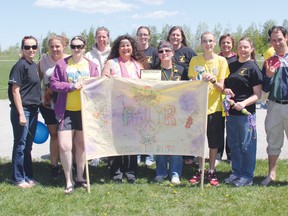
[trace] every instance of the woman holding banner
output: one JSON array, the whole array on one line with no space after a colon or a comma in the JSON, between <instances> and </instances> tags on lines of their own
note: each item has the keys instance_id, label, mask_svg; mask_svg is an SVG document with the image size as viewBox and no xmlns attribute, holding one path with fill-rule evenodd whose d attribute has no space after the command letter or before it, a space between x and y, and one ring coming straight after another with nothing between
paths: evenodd
<instances>
[{"instance_id":1,"label":"woman holding banner","mask_svg":"<svg viewBox=\"0 0 288 216\"><path fill-rule=\"evenodd\" d=\"M58 139L61 163L63 167L66 180L66 184L65 195L73 192L75 186L87 187L87 184L83 177L85 164L84 144L82 127L81 106L80 90L82 86L81 78L94 77L98 76L97 65L83 56L84 54L86 46L86 40L81 36L76 36L71 39L70 43L70 47L72 51L72 55L58 61L53 74L50 80L50 86L52 90L58 93L57 100L55 104L55 114L58 121ZM77 167L77 174L74 182L72 175L72 165L73 157ZM72 154L72 147L74 148L73 153L75 153L74 157Z\"/></svg>"},{"instance_id":2,"label":"woman holding banner","mask_svg":"<svg viewBox=\"0 0 288 216\"><path fill-rule=\"evenodd\" d=\"M115 41L110 54L107 59L107 61L102 71L102 76L107 76L109 77L114 76L126 78L131 78L140 79L140 70L146 67L146 58L138 47L136 42L130 35L124 34L126 35L119 36ZM110 176L113 181L118 183L122 182L123 173L127 179L128 183L134 183L136 179L137 159L137 155L129 155L127 156L117 156L109 157L109 170Z\"/></svg>"},{"instance_id":3,"label":"woman holding banner","mask_svg":"<svg viewBox=\"0 0 288 216\"><path fill-rule=\"evenodd\" d=\"M174 53L172 43L164 41L159 43L158 48L158 55L160 60L160 64L154 69L161 69L161 80L172 80L177 81L181 80L181 78L185 70L186 69L182 66L174 63L173 60ZM156 174L155 181L161 182L169 176L173 184L180 184L180 177L182 173L182 166L183 156L175 155L156 155ZM167 164L169 161L169 170L167 170Z\"/></svg>"}]
</instances>

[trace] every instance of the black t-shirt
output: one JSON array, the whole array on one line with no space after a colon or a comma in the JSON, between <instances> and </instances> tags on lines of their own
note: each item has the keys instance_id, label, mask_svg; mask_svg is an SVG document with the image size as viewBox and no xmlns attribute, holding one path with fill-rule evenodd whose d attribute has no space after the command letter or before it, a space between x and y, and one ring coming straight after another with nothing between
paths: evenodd
<instances>
[{"instance_id":1,"label":"black t-shirt","mask_svg":"<svg viewBox=\"0 0 288 216\"><path fill-rule=\"evenodd\" d=\"M147 61L147 62L149 69L153 68L159 64L158 52L156 48L154 47L149 46L146 50L143 50L144 53L146 57Z\"/></svg>"},{"instance_id":2,"label":"black t-shirt","mask_svg":"<svg viewBox=\"0 0 288 216\"><path fill-rule=\"evenodd\" d=\"M182 80L183 74L185 70L186 69L182 66L174 63L172 68L168 69L162 68L159 63L158 66L154 68L157 69L161 69L161 80L173 80L177 81L178 79L181 80ZM172 71L173 69L173 77L170 79Z\"/></svg>"},{"instance_id":3,"label":"black t-shirt","mask_svg":"<svg viewBox=\"0 0 288 216\"><path fill-rule=\"evenodd\" d=\"M197 55L193 49L185 46L181 46L181 48L177 50L174 51L174 57L175 63L184 67L185 68L184 72L182 76L182 80L189 80L188 75L188 70L190 61L193 56L197 56Z\"/></svg>"},{"instance_id":4,"label":"black t-shirt","mask_svg":"<svg viewBox=\"0 0 288 216\"><path fill-rule=\"evenodd\" d=\"M12 93L12 87L14 84L20 87L20 94L23 106L36 105L40 105L41 101L41 92L40 87L41 89L40 79L37 68L37 64L28 62L25 58L21 58L12 68L9 76L8 87L8 94L11 105L9 106L13 107L15 106Z\"/></svg>"},{"instance_id":5,"label":"black t-shirt","mask_svg":"<svg viewBox=\"0 0 288 216\"><path fill-rule=\"evenodd\" d=\"M252 95L253 95L253 87L257 85L262 84L263 80L262 74L257 64L253 61L249 61L242 63L238 62L240 61L236 61L229 64L229 68L230 72L229 76L225 79L224 84L225 84L225 88L229 88L234 92L235 96L231 99L235 101L236 102L240 102L248 98ZM255 113L256 109L255 103L251 105L246 107L245 108L251 113ZM235 109L230 109L228 114L237 115L244 115L239 111Z\"/></svg>"}]
</instances>

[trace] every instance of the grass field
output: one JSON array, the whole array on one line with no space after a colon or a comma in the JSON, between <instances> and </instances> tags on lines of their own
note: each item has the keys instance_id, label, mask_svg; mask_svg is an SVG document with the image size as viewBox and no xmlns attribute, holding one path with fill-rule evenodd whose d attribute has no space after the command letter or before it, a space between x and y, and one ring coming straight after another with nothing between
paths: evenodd
<instances>
[{"instance_id":1,"label":"grass field","mask_svg":"<svg viewBox=\"0 0 288 216\"><path fill-rule=\"evenodd\" d=\"M100 167L90 167L91 193L87 193L83 188L77 189L70 195L64 195L64 175L57 180L51 180L49 177L49 165L48 161L42 161L34 162L34 174L35 178L41 184L29 189L20 189L10 184L7 179L10 174L11 162L1 160L0 165L0 215L75 215L103 215L107 216L146 215L161 216L165 215L169 216L178 215L184 216L201 215L265 215L269 216L278 215L287 215L288 209L288 189L287 184L288 162L284 160L279 161L278 166L278 181L267 187L263 187L259 184L263 179L267 171L267 161L263 160L257 161L254 183L254 186L241 188L223 184L223 179L230 174L230 165L224 162L217 166L218 176L222 184L218 187L212 187L205 182L204 191L198 186L191 186L188 180L196 169L191 166L184 166L182 181L180 185L174 186L169 181L161 183L155 183L153 179L155 175L155 165L148 168L143 165L139 166L138 173L138 178L135 184L124 183L118 184L110 182L108 176L108 168L103 162Z\"/></svg>"}]
</instances>

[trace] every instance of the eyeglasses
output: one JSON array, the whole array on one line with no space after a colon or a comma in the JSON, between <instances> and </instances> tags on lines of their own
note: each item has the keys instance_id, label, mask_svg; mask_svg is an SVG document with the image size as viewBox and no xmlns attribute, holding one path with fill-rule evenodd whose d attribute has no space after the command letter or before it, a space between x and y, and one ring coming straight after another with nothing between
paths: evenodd
<instances>
[{"instance_id":1,"label":"eyeglasses","mask_svg":"<svg viewBox=\"0 0 288 216\"><path fill-rule=\"evenodd\" d=\"M165 53L169 53L173 50L165 49L163 50L159 50L158 53L161 54L165 51Z\"/></svg>"},{"instance_id":2,"label":"eyeglasses","mask_svg":"<svg viewBox=\"0 0 288 216\"><path fill-rule=\"evenodd\" d=\"M23 46L24 50L30 50L32 48L34 50L36 50L38 48L37 45L31 45L33 46L25 45Z\"/></svg>"},{"instance_id":3,"label":"eyeglasses","mask_svg":"<svg viewBox=\"0 0 288 216\"><path fill-rule=\"evenodd\" d=\"M72 49L77 49L75 48L80 49L82 49L86 46L84 44L80 45L75 45L71 44L70 47Z\"/></svg>"}]
</instances>

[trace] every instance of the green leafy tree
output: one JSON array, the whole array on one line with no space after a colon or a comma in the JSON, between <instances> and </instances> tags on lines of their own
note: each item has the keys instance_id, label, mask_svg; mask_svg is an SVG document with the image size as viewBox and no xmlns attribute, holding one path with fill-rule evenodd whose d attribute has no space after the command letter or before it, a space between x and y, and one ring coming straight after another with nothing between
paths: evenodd
<instances>
[{"instance_id":1,"label":"green leafy tree","mask_svg":"<svg viewBox=\"0 0 288 216\"><path fill-rule=\"evenodd\" d=\"M95 43L95 33L96 29L93 27L92 27L88 30L90 31L85 30L80 34L85 38L87 43L86 44L86 52L90 51L91 49L92 51L92 47Z\"/></svg>"}]
</instances>

